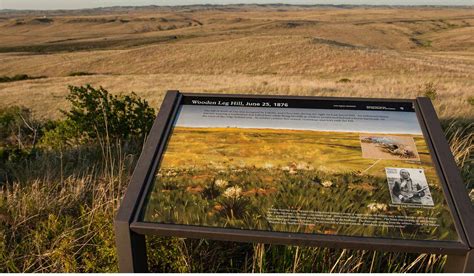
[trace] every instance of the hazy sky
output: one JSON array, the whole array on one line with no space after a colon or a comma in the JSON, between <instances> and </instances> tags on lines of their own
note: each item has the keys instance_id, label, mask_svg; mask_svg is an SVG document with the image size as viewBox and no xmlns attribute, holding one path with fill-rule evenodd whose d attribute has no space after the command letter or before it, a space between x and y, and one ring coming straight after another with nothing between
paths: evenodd
<instances>
[{"instance_id":1,"label":"hazy sky","mask_svg":"<svg viewBox=\"0 0 474 276\"><path fill-rule=\"evenodd\" d=\"M132 0L46 0L0 0L0 9L73 9L90 8L114 6L129 6L152 5L178 5L201 4L217 4L256 3L262 4L267 3L305 4L359 4L382 5L474 5L474 0L281 0L277 1L265 0Z\"/></svg>"},{"instance_id":2,"label":"hazy sky","mask_svg":"<svg viewBox=\"0 0 474 276\"><path fill-rule=\"evenodd\" d=\"M289 108L241 107L182 105L175 125L185 127L227 127L250 128L267 128L309 130L350 132L383 133L414 134L421 135L421 130L415 112L379 111L345 110ZM309 116L323 118L323 120L313 119L301 120L281 119L277 119L276 115L270 115L269 112L289 114L295 113L302 114ZM234 116L230 118L223 116L210 116L202 117L206 110L208 114L210 110L219 112L233 112ZM353 122L344 122L330 121L329 117L335 117L345 116L352 118ZM245 118L251 115L241 116L241 113L246 111L255 114L268 114L263 118ZM377 116L380 120L360 120L355 116ZM266 119L271 116L273 119Z\"/></svg>"}]
</instances>

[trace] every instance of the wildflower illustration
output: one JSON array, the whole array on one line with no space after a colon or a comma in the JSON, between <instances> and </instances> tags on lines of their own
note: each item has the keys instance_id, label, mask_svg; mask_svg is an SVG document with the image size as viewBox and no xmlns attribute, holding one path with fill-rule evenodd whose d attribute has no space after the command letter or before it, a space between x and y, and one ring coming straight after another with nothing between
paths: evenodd
<instances>
[{"instance_id":1,"label":"wildflower illustration","mask_svg":"<svg viewBox=\"0 0 474 276\"><path fill-rule=\"evenodd\" d=\"M217 187L221 188L225 188L228 184L228 181L223 179L218 179L217 180L216 179L214 183Z\"/></svg>"},{"instance_id":2,"label":"wildflower illustration","mask_svg":"<svg viewBox=\"0 0 474 276\"><path fill-rule=\"evenodd\" d=\"M324 181L320 184L324 187L327 188L328 188L332 186L333 184L333 182L328 180Z\"/></svg>"},{"instance_id":3,"label":"wildflower illustration","mask_svg":"<svg viewBox=\"0 0 474 276\"><path fill-rule=\"evenodd\" d=\"M228 188L224 191L223 196L227 198L239 198L242 194L242 188L241 188L238 186L233 186Z\"/></svg>"}]
</instances>

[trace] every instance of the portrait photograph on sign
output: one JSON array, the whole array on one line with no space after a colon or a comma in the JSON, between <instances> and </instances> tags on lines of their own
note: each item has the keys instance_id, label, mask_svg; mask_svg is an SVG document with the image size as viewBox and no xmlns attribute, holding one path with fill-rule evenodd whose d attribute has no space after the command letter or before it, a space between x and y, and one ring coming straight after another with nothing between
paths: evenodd
<instances>
[{"instance_id":1,"label":"portrait photograph on sign","mask_svg":"<svg viewBox=\"0 0 474 276\"><path fill-rule=\"evenodd\" d=\"M423 169L395 168L386 168L387 178L390 193L391 193L393 204L403 204L407 206L419 207L420 206L434 206L434 204L426 178Z\"/></svg>"},{"instance_id":2,"label":"portrait photograph on sign","mask_svg":"<svg viewBox=\"0 0 474 276\"><path fill-rule=\"evenodd\" d=\"M149 222L212 227L304 233L427 240L457 240L458 236L416 114L411 104L407 103L314 101L299 101L209 97L210 98L190 97L184 99L177 113L164 153L142 212L142 221Z\"/></svg>"}]
</instances>

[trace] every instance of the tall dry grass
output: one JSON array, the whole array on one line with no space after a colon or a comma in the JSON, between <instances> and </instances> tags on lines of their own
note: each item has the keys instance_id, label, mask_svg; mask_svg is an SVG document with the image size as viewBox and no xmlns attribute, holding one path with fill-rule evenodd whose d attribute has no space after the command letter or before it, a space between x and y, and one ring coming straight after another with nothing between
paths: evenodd
<instances>
[{"instance_id":1,"label":"tall dry grass","mask_svg":"<svg viewBox=\"0 0 474 276\"><path fill-rule=\"evenodd\" d=\"M434 103L438 116L444 119L449 118L474 118L474 107L469 102L470 93L474 87L474 82L463 78L459 79L448 76L441 76L434 74L420 74L414 73L409 76L405 75L398 76L350 75L342 73L326 77L235 74L206 75L196 74L169 74L123 75L117 76L101 75L77 77L56 78L0 84L0 106L23 105L33 110L36 116L46 119L57 118L61 116L60 109L66 110L70 107L65 97L68 93L67 85L74 85L78 86L88 83L94 86L102 86L116 93L123 91L134 91L141 97L149 101L152 106L156 107L160 105L166 90L180 89L181 91L194 92L225 93L299 95L341 97L412 98L425 95L421 89L426 83L433 82L437 90L438 96ZM350 79L347 83L339 81L345 78Z\"/></svg>"},{"instance_id":2,"label":"tall dry grass","mask_svg":"<svg viewBox=\"0 0 474 276\"><path fill-rule=\"evenodd\" d=\"M24 160L10 167L12 173L7 183L3 183L0 195L0 271L5 272L106 272L118 271L112 222L140 149L136 144L126 143L115 144L105 141L96 146L78 147L62 152L50 151L31 160ZM283 246L172 238L148 238L149 267L153 271L196 272L202 271L211 272L441 272L446 258L440 255L379 252L292 246ZM461 169L466 183L472 183L472 161L473 145L472 124L462 124L458 121L445 122L446 134L457 162Z\"/></svg>"},{"instance_id":3,"label":"tall dry grass","mask_svg":"<svg viewBox=\"0 0 474 276\"><path fill-rule=\"evenodd\" d=\"M74 148L63 152L50 151L33 160L24 160L16 164L10 164L10 181L2 184L0 195L0 234L2 238L0 242L0 271L7 272L73 272L77 271L88 272L109 272L117 270L113 228L112 224L114 216L119 204L135 161L137 149L126 146L106 144L101 147Z\"/></svg>"},{"instance_id":4,"label":"tall dry grass","mask_svg":"<svg viewBox=\"0 0 474 276\"><path fill-rule=\"evenodd\" d=\"M467 191L471 200L474 205L474 123L470 120L464 121L448 120L445 124L445 129L446 137L451 147L451 151L456 162L461 171L462 176L464 180Z\"/></svg>"}]
</instances>

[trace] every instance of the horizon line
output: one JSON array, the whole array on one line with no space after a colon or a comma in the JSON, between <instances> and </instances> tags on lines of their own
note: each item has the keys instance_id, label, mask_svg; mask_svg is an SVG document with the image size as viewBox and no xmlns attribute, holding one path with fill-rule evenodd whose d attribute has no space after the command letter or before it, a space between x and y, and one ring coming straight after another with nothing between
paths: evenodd
<instances>
[{"instance_id":1,"label":"horizon line","mask_svg":"<svg viewBox=\"0 0 474 276\"><path fill-rule=\"evenodd\" d=\"M439 7L474 8L474 5L460 4L386 4L295 4L273 3L264 4L266 3L235 3L233 4L192 4L170 5L131 5L120 5L85 8L72 8L68 9L63 8L53 9L24 9L8 8L0 9L0 11L48 11L84 11L91 10L112 9L143 8L148 8L152 7L157 8L178 8L201 7L242 6L259 6L263 7L272 6L304 7L400 7L404 8L421 7Z\"/></svg>"}]
</instances>

